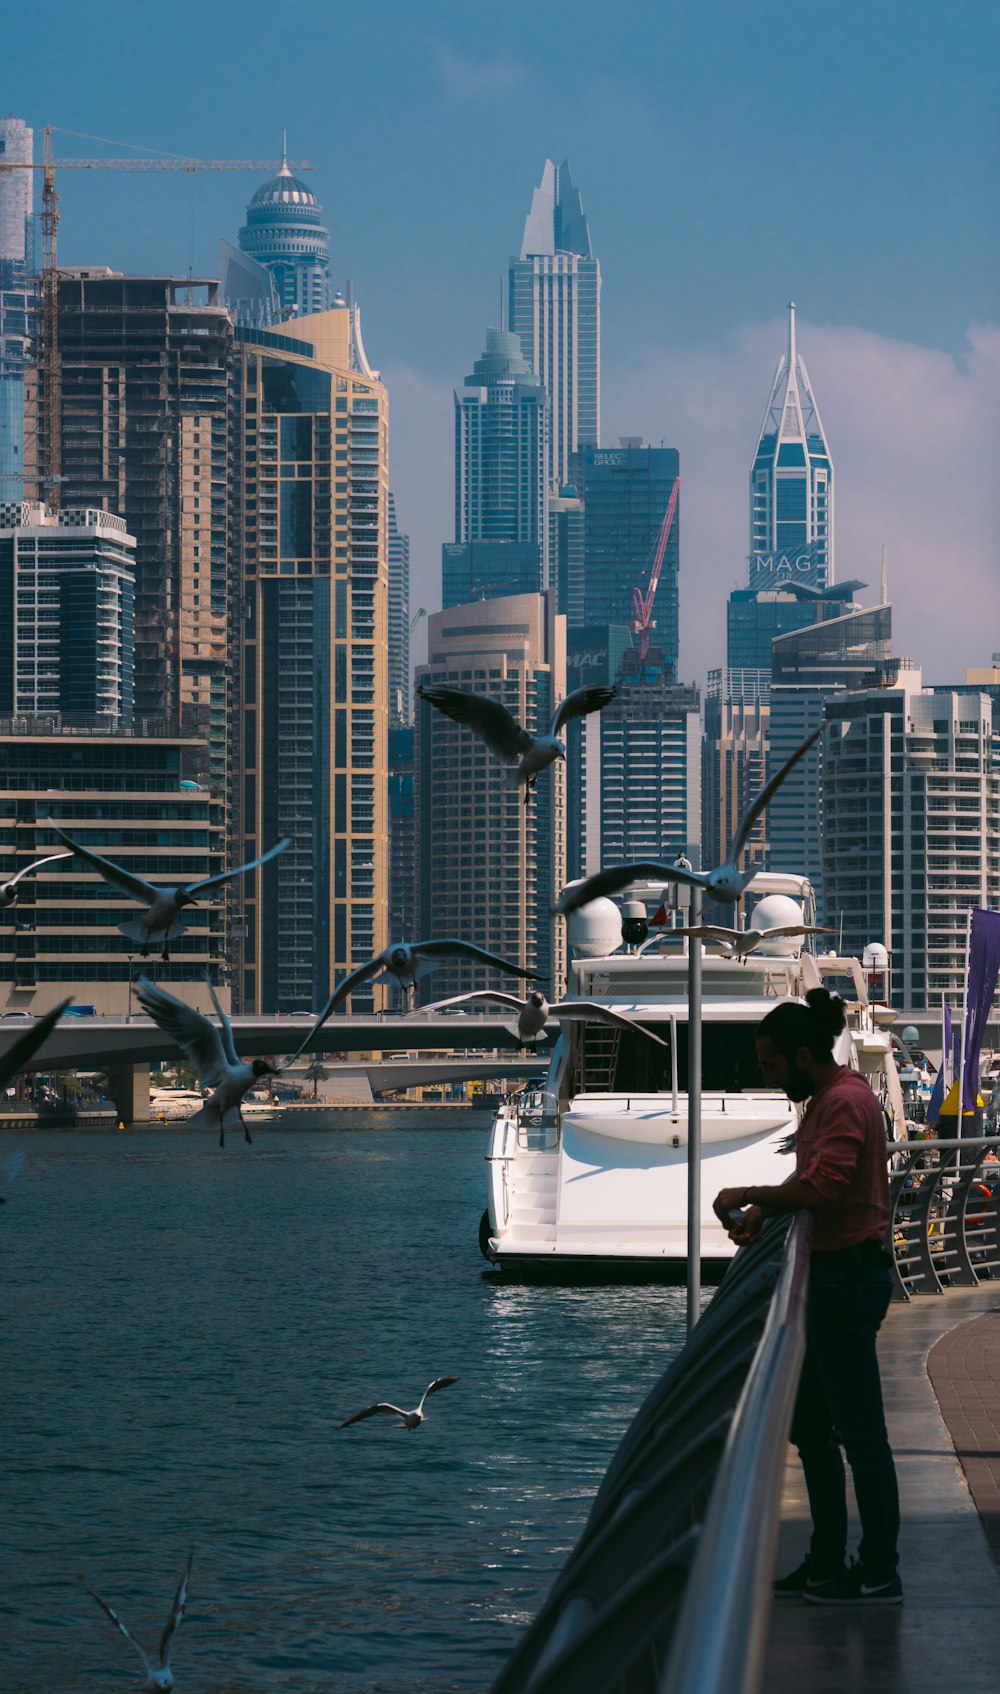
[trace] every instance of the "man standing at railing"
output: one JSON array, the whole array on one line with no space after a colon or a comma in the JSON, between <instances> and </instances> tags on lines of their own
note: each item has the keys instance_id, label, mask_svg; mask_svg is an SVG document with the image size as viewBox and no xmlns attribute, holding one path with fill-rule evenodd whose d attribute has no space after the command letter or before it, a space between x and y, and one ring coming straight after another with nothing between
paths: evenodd
<instances>
[{"instance_id":1,"label":"man standing at railing","mask_svg":"<svg viewBox=\"0 0 1000 1694\"><path fill-rule=\"evenodd\" d=\"M783 1089L793 1102L809 1101L796 1138L796 1171L783 1185L723 1189L713 1207L734 1241L742 1245L756 1237L767 1215L807 1209L815 1214L806 1323L806 1350L790 1434L803 1465L813 1523L809 1554L797 1569L774 1583L775 1597L801 1597L815 1604L899 1605L903 1597L898 1565L899 1502L895 1468L886 1430L875 1338L890 1301L889 1256L884 1247L889 1218L885 1123L879 1101L862 1075L833 1060L833 1044L845 1026L843 1001L819 987L807 993L806 1004L788 1002L775 1007L756 1028L756 1044L764 1085ZM862 1532L858 1561L848 1565L846 1483L841 1444L851 1467Z\"/></svg>"}]
</instances>

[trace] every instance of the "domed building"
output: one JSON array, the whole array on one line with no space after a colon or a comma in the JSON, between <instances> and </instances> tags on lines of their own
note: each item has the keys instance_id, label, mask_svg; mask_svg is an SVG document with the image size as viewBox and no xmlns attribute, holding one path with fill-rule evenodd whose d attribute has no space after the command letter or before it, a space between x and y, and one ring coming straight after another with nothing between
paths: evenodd
<instances>
[{"instance_id":1,"label":"domed building","mask_svg":"<svg viewBox=\"0 0 1000 1694\"><path fill-rule=\"evenodd\" d=\"M239 232L239 250L271 273L280 313L306 315L324 311L329 307L329 233L322 223L322 207L310 189L291 173L284 153L280 172L256 191L248 206L246 223Z\"/></svg>"}]
</instances>

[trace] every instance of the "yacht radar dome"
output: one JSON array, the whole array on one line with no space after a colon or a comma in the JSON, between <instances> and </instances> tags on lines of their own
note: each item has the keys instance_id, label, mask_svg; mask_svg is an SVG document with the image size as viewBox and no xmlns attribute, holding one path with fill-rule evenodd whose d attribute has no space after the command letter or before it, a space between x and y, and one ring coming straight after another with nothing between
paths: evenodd
<instances>
[{"instance_id":1,"label":"yacht radar dome","mask_svg":"<svg viewBox=\"0 0 1000 1694\"><path fill-rule=\"evenodd\" d=\"M568 945L576 958L602 958L614 953L622 944L622 916L618 907L608 898L601 896L570 914L566 920Z\"/></svg>"},{"instance_id":2,"label":"yacht radar dome","mask_svg":"<svg viewBox=\"0 0 1000 1694\"><path fill-rule=\"evenodd\" d=\"M776 893L766 895L753 909L751 921L754 929L761 932L805 922L802 904L790 896ZM804 937L795 935L767 939L766 934L755 950L755 957L786 957L799 955Z\"/></svg>"}]
</instances>

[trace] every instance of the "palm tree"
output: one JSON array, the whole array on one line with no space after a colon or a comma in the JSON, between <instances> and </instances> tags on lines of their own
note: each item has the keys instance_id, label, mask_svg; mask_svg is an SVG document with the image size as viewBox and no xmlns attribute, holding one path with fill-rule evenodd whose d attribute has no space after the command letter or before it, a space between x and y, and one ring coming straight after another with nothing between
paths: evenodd
<instances>
[{"instance_id":1,"label":"palm tree","mask_svg":"<svg viewBox=\"0 0 1000 1694\"><path fill-rule=\"evenodd\" d=\"M318 1099L318 1085L321 1080L325 1080L329 1074L327 1070L318 1059L312 1059L306 1067L305 1072L307 1079L311 1080L313 1085L313 1100Z\"/></svg>"}]
</instances>

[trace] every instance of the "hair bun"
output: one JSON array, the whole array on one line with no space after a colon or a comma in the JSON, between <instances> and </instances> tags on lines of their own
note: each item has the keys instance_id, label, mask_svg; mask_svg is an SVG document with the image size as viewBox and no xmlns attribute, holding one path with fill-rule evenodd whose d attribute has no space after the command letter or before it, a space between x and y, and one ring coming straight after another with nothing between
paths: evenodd
<instances>
[{"instance_id":1,"label":"hair bun","mask_svg":"<svg viewBox=\"0 0 1000 1694\"><path fill-rule=\"evenodd\" d=\"M840 994L831 994L826 988L818 987L809 990L806 994L805 999L815 1020L824 1033L834 1038L842 1032L846 1026L845 1004Z\"/></svg>"}]
</instances>

